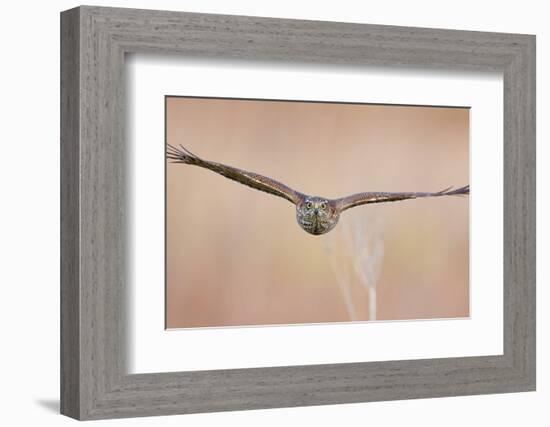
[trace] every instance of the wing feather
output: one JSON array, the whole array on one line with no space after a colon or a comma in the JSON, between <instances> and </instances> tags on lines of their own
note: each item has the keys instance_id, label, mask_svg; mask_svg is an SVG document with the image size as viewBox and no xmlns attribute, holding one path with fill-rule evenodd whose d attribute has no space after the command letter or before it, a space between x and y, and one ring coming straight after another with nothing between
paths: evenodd
<instances>
[{"instance_id":1,"label":"wing feather","mask_svg":"<svg viewBox=\"0 0 550 427\"><path fill-rule=\"evenodd\" d=\"M336 200L336 203L339 207L341 211L352 208L356 206L373 203L390 202L411 199L430 197L435 197L457 195L465 195L469 194L469 185L452 190L452 187L436 192L370 192L358 193L345 197Z\"/></svg>"},{"instance_id":2,"label":"wing feather","mask_svg":"<svg viewBox=\"0 0 550 427\"><path fill-rule=\"evenodd\" d=\"M182 146L177 147L167 144L167 150L166 157L176 163L181 163L198 166L215 172L227 178L260 191L261 191L283 198L296 205L305 195L275 180L265 176L226 165L202 159L191 152Z\"/></svg>"}]
</instances>

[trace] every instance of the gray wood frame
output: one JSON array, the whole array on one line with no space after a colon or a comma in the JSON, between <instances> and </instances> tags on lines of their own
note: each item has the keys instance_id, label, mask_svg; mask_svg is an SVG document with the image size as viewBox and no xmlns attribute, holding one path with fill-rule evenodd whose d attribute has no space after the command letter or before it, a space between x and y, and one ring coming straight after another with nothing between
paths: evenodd
<instances>
[{"instance_id":1,"label":"gray wood frame","mask_svg":"<svg viewBox=\"0 0 550 427\"><path fill-rule=\"evenodd\" d=\"M93 419L328 404L459 395L526 391L535 390L535 36L525 35L262 18L82 6L61 13L61 413L79 419ZM124 57L129 52L167 53L199 57L235 58L358 66L366 64L424 67L455 70L490 70L504 73L504 355L493 356L205 371L127 375L125 368L125 290L127 273L126 256L126 190L124 120Z\"/></svg>"}]
</instances>

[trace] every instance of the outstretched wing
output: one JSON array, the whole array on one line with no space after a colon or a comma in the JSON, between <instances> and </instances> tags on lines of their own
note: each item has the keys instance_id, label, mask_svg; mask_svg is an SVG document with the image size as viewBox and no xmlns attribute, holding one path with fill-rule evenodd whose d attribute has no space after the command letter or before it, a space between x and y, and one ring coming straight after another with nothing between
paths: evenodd
<instances>
[{"instance_id":1,"label":"outstretched wing","mask_svg":"<svg viewBox=\"0 0 550 427\"><path fill-rule=\"evenodd\" d=\"M201 159L182 146L176 147L167 144L167 158L176 163L182 163L197 166L208 169L230 179L255 189L277 196L282 197L296 205L305 195L277 181L253 172L246 171L219 163Z\"/></svg>"},{"instance_id":2,"label":"outstretched wing","mask_svg":"<svg viewBox=\"0 0 550 427\"><path fill-rule=\"evenodd\" d=\"M455 195L465 195L469 194L469 185L453 190L452 187L438 192L371 192L359 193L335 200L337 205L341 211L357 206L372 203L390 202L402 200L429 197L435 197Z\"/></svg>"}]
</instances>

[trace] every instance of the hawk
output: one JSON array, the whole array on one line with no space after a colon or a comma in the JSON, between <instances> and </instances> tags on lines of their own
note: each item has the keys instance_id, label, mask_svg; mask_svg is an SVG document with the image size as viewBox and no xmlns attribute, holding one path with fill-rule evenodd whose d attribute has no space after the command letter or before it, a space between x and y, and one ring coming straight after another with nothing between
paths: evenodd
<instances>
[{"instance_id":1,"label":"hawk","mask_svg":"<svg viewBox=\"0 0 550 427\"><path fill-rule=\"evenodd\" d=\"M314 235L322 235L333 229L338 222L341 213L346 210L357 206L374 203L392 202L410 199L459 195L469 195L469 185L455 189L449 188L436 192L363 192L336 199L328 199L323 197L307 195L297 191L271 178L255 173L200 158L182 146L177 147L167 144L167 158L174 162L198 166L215 172L229 179L250 187L285 199L292 203L296 206L296 218L300 227L308 233Z\"/></svg>"}]
</instances>

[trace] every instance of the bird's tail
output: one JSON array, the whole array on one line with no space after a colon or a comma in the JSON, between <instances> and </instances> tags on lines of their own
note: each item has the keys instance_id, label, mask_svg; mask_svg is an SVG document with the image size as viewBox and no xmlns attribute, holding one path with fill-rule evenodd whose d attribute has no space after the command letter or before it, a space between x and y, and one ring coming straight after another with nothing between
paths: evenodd
<instances>
[{"instance_id":1,"label":"bird's tail","mask_svg":"<svg viewBox=\"0 0 550 427\"><path fill-rule=\"evenodd\" d=\"M166 148L166 158L173 161L175 163L182 163L196 165L201 164L203 161L196 155L191 152L180 144L178 148L167 143Z\"/></svg>"}]
</instances>

